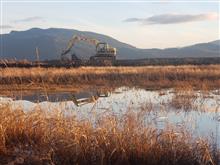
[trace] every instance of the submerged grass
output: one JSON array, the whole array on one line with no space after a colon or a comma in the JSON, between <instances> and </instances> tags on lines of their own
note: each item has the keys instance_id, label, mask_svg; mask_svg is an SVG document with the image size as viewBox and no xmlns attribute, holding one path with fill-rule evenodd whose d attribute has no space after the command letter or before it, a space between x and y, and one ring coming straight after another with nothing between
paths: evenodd
<instances>
[{"instance_id":1,"label":"submerged grass","mask_svg":"<svg viewBox=\"0 0 220 165\"><path fill-rule=\"evenodd\" d=\"M195 104L195 103L198 98L198 91L194 91L192 86L183 86L180 88L175 88L173 92L174 94L171 100L170 101L170 105L175 109L181 109L186 111L191 110L201 109L201 107L196 107L199 106Z\"/></svg>"},{"instance_id":2,"label":"submerged grass","mask_svg":"<svg viewBox=\"0 0 220 165\"><path fill-rule=\"evenodd\" d=\"M145 124L143 117L144 110L139 114L129 111L120 119L113 115L103 115L94 123L88 120L81 121L73 117L67 117L62 113L55 112L46 115L44 111L40 109L24 113L22 110L12 110L7 106L1 106L0 111L0 164L47 164L68 165L77 164L81 165L88 164L112 164L116 165L123 164L134 165L132 164L167 165L196 165L217 164L217 161L220 156L219 151L214 150L206 140L192 138L192 136L183 129L177 132L170 128L160 131L150 126Z\"/></svg>"}]
</instances>

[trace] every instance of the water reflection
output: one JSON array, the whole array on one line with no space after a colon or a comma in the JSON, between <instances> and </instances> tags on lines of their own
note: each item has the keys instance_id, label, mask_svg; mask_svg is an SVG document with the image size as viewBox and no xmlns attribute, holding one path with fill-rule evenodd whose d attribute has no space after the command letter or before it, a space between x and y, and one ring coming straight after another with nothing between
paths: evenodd
<instances>
[{"instance_id":1,"label":"water reflection","mask_svg":"<svg viewBox=\"0 0 220 165\"><path fill-rule=\"evenodd\" d=\"M143 89L127 88L119 88L115 90L94 90L82 91L77 93L67 92L52 93L46 95L40 92L23 96L22 99L17 96L15 100L8 98L0 98L0 103L4 102L10 102L11 107L15 109L20 106L26 111L34 110L37 106L50 112L53 112L53 110L58 109L69 116L73 115L82 120L86 118L95 123L96 120L103 117L103 115L113 115L120 118L127 114L130 111L142 117L146 126L152 126L158 128L159 131L171 125L175 127L177 133L183 128L191 132L195 137L199 136L207 138L210 140L214 140L216 145L220 148L219 140L220 142L220 97L219 92L211 91L210 90L206 97L202 92L196 91L193 103L196 106L191 106L195 109L185 110L182 106L172 106L171 101L172 103L175 93L172 89L160 91L148 91ZM176 108L180 107L180 109Z\"/></svg>"},{"instance_id":2,"label":"water reflection","mask_svg":"<svg viewBox=\"0 0 220 165\"><path fill-rule=\"evenodd\" d=\"M74 105L81 106L85 104L96 102L100 97L108 97L110 96L110 92L106 90L105 91L101 91L91 92L93 93L89 92L83 94L85 95L82 95L82 93L76 94L72 94L72 101L76 104Z\"/></svg>"},{"instance_id":3,"label":"water reflection","mask_svg":"<svg viewBox=\"0 0 220 165\"><path fill-rule=\"evenodd\" d=\"M82 91L77 93L69 92L58 92L46 93L42 91L39 91L33 92L29 94L22 94L22 96L19 92L17 95L15 94L12 95L13 100L23 100L30 101L36 103L38 103L46 101L52 102L56 102L73 101L77 106L81 106L85 104L92 103L96 101L100 98L104 97L108 97L111 95L111 91L109 90L89 90L85 91Z\"/></svg>"}]
</instances>

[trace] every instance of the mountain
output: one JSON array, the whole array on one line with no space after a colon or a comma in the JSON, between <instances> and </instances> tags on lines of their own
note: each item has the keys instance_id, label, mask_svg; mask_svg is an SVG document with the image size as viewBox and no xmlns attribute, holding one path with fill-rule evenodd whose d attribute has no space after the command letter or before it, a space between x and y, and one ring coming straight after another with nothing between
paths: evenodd
<instances>
[{"instance_id":1,"label":"mountain","mask_svg":"<svg viewBox=\"0 0 220 165\"><path fill-rule=\"evenodd\" d=\"M8 34L4 34L0 35L1 43L1 49L0 58L15 59L25 59L32 60L36 59L35 54L35 48L38 47L40 52L40 60L53 59L59 59L62 51L66 46L68 42L73 35L83 35L90 38L95 38L102 42L106 42L112 46L117 48L117 59L132 59L155 58L169 58L176 57L174 58L195 57L219 57L220 47L220 40L215 41L207 43L203 43L185 47L179 48L157 49L139 49L133 46L119 41L111 37L105 35L92 32L74 30L70 29L51 28L47 29L33 28L26 31L13 31ZM78 57L87 59L91 56L95 54L95 47L85 43L81 42L74 45L74 51Z\"/></svg>"}]
</instances>

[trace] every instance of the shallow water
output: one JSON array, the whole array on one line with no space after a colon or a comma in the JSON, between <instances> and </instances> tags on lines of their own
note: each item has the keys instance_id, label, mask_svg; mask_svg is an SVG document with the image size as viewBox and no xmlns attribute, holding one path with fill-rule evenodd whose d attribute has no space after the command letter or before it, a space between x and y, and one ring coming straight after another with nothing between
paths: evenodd
<instances>
[{"instance_id":1,"label":"shallow water","mask_svg":"<svg viewBox=\"0 0 220 165\"><path fill-rule=\"evenodd\" d=\"M54 93L45 95L41 92L22 96L22 98L18 95L13 98L5 97L0 97L0 104L6 104L10 105L12 109L20 108L25 111L29 111L33 110L37 107L43 109L49 113L55 111L60 111L69 116L73 115L81 119L88 119L95 123L97 118L104 116L102 115L114 114L120 118L129 111L136 113L140 112L144 110L145 112L143 116L146 125L158 128L158 130L163 130L164 128L171 127L177 132L184 128L190 132L196 137L203 137L212 140L220 149L220 98L219 91L210 91L204 94L199 91L196 92L197 97L193 100L194 108L188 109L181 108L179 109L171 105L172 99L175 95L174 90L148 91L143 89L127 88L123 87L110 92L111 91L104 91L100 92L93 90L76 93L66 92Z\"/></svg>"}]
</instances>

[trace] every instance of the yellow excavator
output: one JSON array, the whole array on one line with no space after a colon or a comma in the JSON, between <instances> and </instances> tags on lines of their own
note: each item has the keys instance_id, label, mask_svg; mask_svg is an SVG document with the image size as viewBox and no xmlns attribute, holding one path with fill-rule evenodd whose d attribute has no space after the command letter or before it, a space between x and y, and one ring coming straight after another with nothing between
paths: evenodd
<instances>
[{"instance_id":1,"label":"yellow excavator","mask_svg":"<svg viewBox=\"0 0 220 165\"><path fill-rule=\"evenodd\" d=\"M109 66L114 65L116 58L116 48L114 48L110 46L106 43L105 42L101 42L95 39L86 37L79 35L81 36L74 35L69 41L67 47L62 51L61 56L61 61L64 65L65 64L78 66L86 64L86 65L103 66L107 65ZM81 41L83 41L89 44L94 45L95 45L96 50L96 54L92 56L91 56L89 60L85 62L77 57L74 53L71 53L71 51L75 44Z\"/></svg>"}]
</instances>

